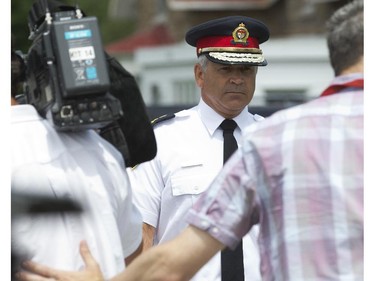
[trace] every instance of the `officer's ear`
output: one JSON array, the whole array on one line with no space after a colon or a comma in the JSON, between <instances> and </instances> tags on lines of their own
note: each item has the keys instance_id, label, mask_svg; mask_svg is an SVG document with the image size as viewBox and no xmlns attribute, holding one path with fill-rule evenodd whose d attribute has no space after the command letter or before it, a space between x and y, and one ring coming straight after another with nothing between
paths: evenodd
<instances>
[{"instance_id":1,"label":"officer's ear","mask_svg":"<svg viewBox=\"0 0 375 281\"><path fill-rule=\"evenodd\" d=\"M204 70L202 66L198 63L196 63L194 67L195 80L198 87L201 88L202 88L204 79Z\"/></svg>"}]
</instances>

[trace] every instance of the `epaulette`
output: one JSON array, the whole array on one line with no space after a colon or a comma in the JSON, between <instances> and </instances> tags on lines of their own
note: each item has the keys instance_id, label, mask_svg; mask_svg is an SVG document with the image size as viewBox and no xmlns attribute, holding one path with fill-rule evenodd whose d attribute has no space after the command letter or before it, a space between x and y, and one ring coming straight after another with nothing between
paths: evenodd
<instances>
[{"instance_id":1,"label":"epaulette","mask_svg":"<svg viewBox=\"0 0 375 281\"><path fill-rule=\"evenodd\" d=\"M163 115L152 120L151 122L152 126L154 126L159 123L173 118L175 117L175 114L167 114Z\"/></svg>"}]
</instances>

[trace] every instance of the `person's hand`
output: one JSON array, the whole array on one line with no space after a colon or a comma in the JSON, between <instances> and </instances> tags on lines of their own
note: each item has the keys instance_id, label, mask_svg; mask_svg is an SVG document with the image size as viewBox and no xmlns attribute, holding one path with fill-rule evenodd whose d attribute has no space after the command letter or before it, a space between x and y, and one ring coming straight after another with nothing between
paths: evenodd
<instances>
[{"instance_id":1,"label":"person's hand","mask_svg":"<svg viewBox=\"0 0 375 281\"><path fill-rule=\"evenodd\" d=\"M20 272L16 274L17 280L22 281L104 281L103 275L102 275L99 264L96 261L91 254L87 244L84 240L80 244L80 253L84 261L85 265L85 269L81 271L74 272L58 270L30 261L23 263L22 267L29 272Z\"/></svg>"}]
</instances>

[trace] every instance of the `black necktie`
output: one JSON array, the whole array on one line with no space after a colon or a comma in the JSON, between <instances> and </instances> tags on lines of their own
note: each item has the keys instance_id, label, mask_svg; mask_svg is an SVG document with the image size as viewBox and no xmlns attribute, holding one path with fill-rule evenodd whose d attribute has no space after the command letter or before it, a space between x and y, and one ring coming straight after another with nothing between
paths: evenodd
<instances>
[{"instance_id":1,"label":"black necktie","mask_svg":"<svg viewBox=\"0 0 375 281\"><path fill-rule=\"evenodd\" d=\"M243 253L242 246L242 239L234 251L227 248L221 252L221 267L222 281L243 281L244 279ZM235 121L230 119L225 119L220 126L223 130L224 144L224 164L237 148L237 143L233 133L237 125Z\"/></svg>"}]
</instances>

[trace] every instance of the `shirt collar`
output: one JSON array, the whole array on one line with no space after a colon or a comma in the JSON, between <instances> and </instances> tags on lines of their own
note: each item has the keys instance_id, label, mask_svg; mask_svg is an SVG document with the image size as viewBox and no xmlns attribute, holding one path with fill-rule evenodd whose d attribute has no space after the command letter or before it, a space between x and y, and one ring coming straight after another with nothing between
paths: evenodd
<instances>
[{"instance_id":1,"label":"shirt collar","mask_svg":"<svg viewBox=\"0 0 375 281\"><path fill-rule=\"evenodd\" d=\"M212 136L221 123L225 118L219 114L204 102L202 98L201 98L198 105L198 112L201 117L203 123L209 132L211 136ZM236 122L241 132L249 125L255 121L253 115L249 112L246 106L239 115L232 119L236 121Z\"/></svg>"},{"instance_id":2,"label":"shirt collar","mask_svg":"<svg viewBox=\"0 0 375 281\"><path fill-rule=\"evenodd\" d=\"M320 96L325 96L349 91L353 91L355 89L363 89L364 80L364 76L363 73L352 73L350 74L349 74L337 76L333 79L329 86L324 90Z\"/></svg>"}]
</instances>

